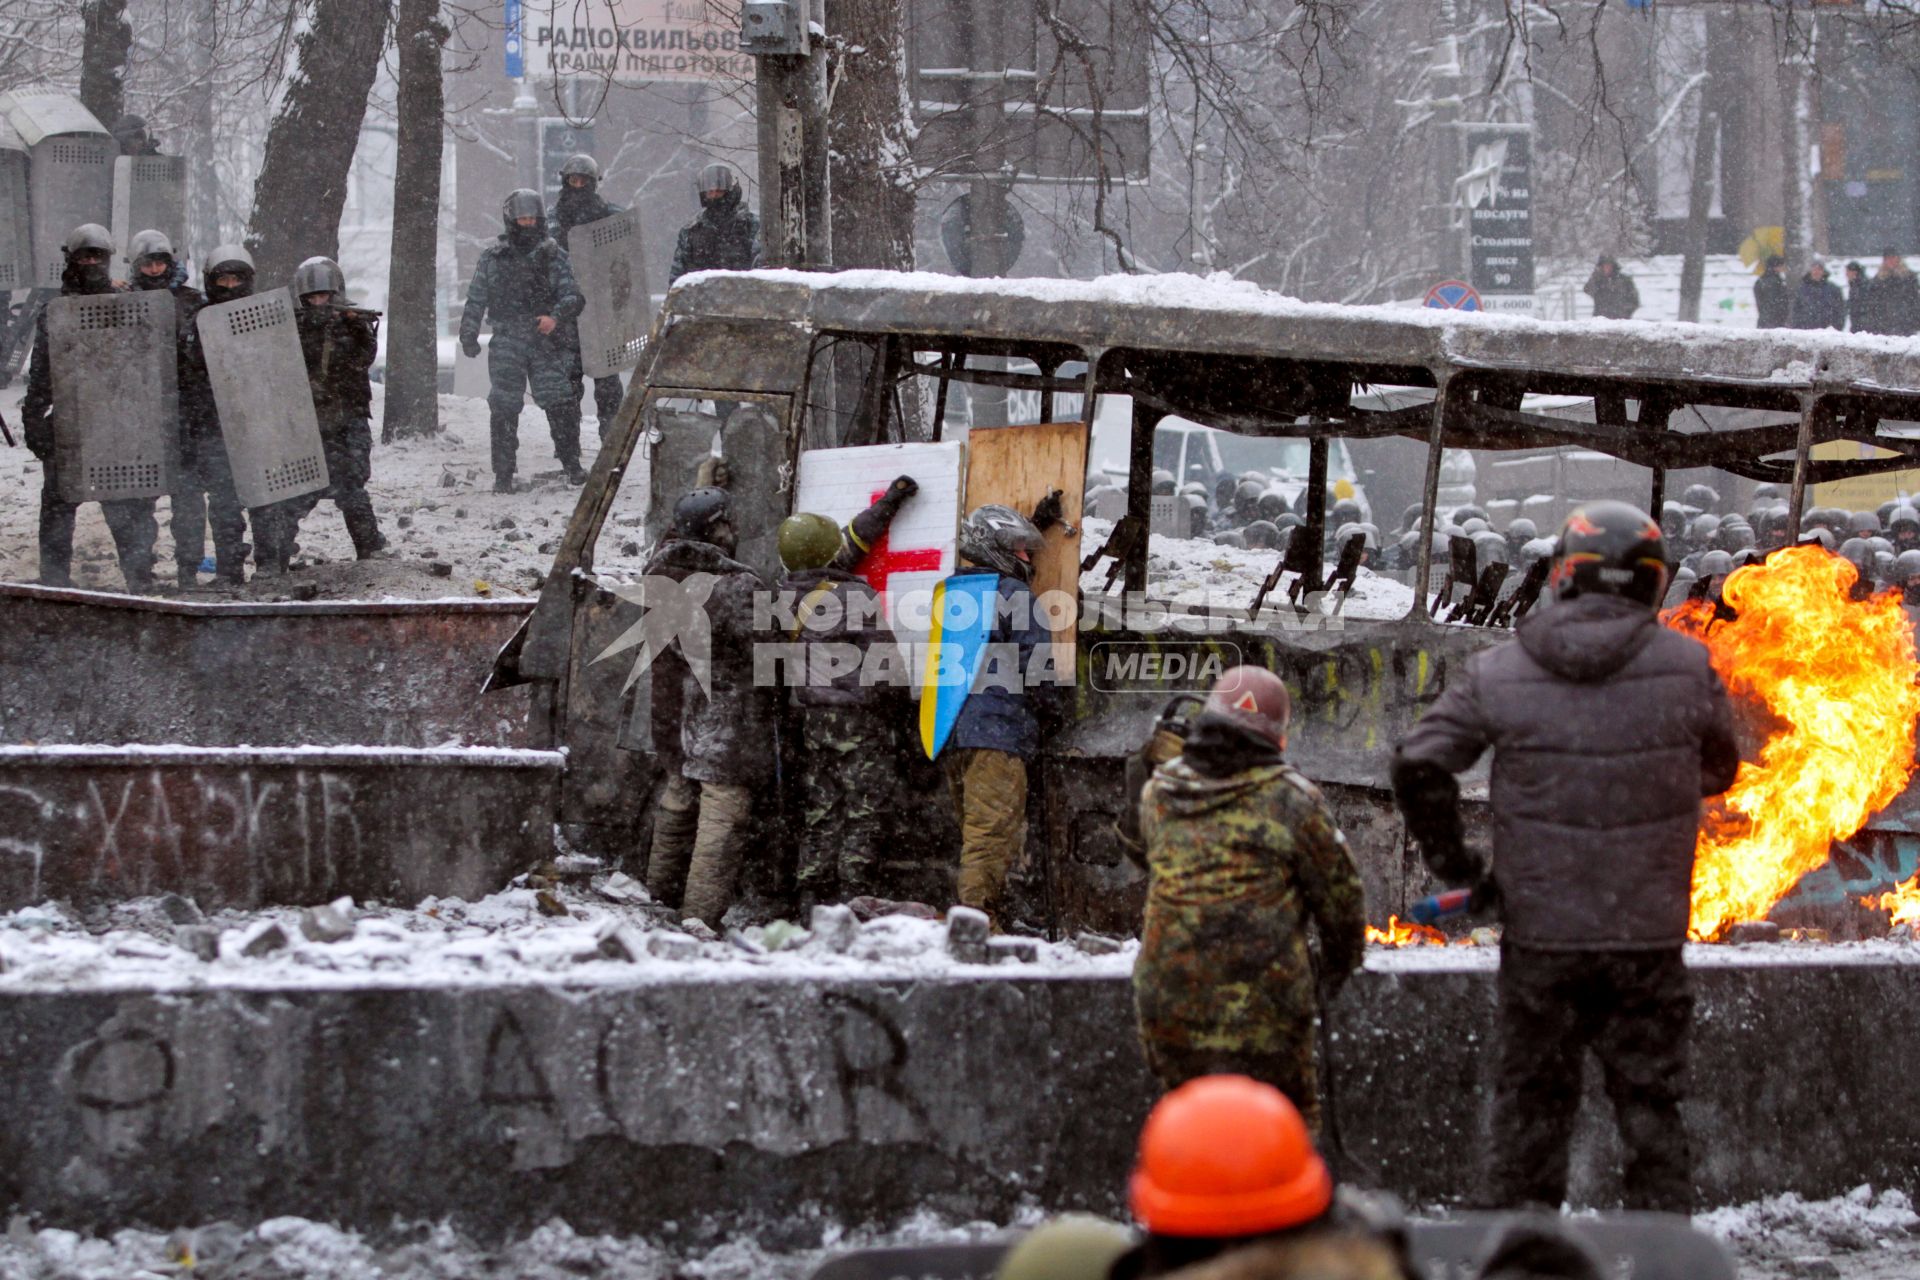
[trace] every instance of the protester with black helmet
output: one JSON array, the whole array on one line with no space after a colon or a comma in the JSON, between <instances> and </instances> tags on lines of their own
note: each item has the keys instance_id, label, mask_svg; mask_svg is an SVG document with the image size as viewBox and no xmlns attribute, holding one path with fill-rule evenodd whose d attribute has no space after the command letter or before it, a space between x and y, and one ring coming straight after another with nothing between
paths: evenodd
<instances>
[{"instance_id":1,"label":"protester with black helmet","mask_svg":"<svg viewBox=\"0 0 1920 1280\"><path fill-rule=\"evenodd\" d=\"M707 270L747 270L761 265L760 223L755 213L741 207L742 191L737 177L729 165L717 163L704 166L696 180L696 191L703 210L698 217L680 230L670 270L670 283L689 273Z\"/></svg>"},{"instance_id":2,"label":"protester with black helmet","mask_svg":"<svg viewBox=\"0 0 1920 1280\"><path fill-rule=\"evenodd\" d=\"M1556 602L1521 622L1515 640L1472 658L1400 744L1392 768L1396 798L1431 870L1445 882L1473 886L1478 904L1497 905L1504 923L1499 984L1499 1054L1493 1103L1492 1197L1500 1206L1536 1202L1557 1208L1565 1198L1568 1148L1581 1092L1582 1050L1594 1048L1624 1141L1626 1207L1685 1211L1692 1202L1691 1156L1679 1110L1693 1002L1682 957L1701 800L1730 786L1739 762L1727 693L1699 642L1660 626L1655 615L1669 577L1660 527L1627 503L1599 500L1574 509L1561 531L1550 579ZM1492 866L1464 843L1455 778L1491 748Z\"/></svg>"},{"instance_id":3,"label":"protester with black helmet","mask_svg":"<svg viewBox=\"0 0 1920 1280\"><path fill-rule=\"evenodd\" d=\"M677 501L669 534L646 564L646 576L682 581L695 576L711 584L704 596L684 603L702 611L707 624L704 644L697 630L677 636L651 665L653 742L668 779L655 812L647 885L655 899L716 930L734 899L758 792L772 780L775 754L772 689L756 686L753 667L753 597L765 585L752 568L734 558L738 538L728 491L705 483ZM648 609L673 608L668 602L649 598Z\"/></svg>"}]
</instances>

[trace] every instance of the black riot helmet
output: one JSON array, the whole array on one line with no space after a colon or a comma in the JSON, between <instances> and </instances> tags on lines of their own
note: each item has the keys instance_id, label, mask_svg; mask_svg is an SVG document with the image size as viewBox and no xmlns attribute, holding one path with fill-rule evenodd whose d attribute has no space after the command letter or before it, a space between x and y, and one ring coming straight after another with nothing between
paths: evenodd
<instances>
[{"instance_id":1,"label":"black riot helmet","mask_svg":"<svg viewBox=\"0 0 1920 1280\"><path fill-rule=\"evenodd\" d=\"M1606 500L1583 503L1568 515L1555 548L1550 583L1558 599L1566 600L1584 594L1615 594L1654 608L1664 597L1669 574L1662 531L1645 513L1625 502Z\"/></svg>"},{"instance_id":2,"label":"black riot helmet","mask_svg":"<svg viewBox=\"0 0 1920 1280\"><path fill-rule=\"evenodd\" d=\"M731 513L730 496L724 488L702 487L690 491L677 502L674 509L672 532L674 537L687 540L712 542L731 552L733 540L730 517Z\"/></svg>"},{"instance_id":3,"label":"black riot helmet","mask_svg":"<svg viewBox=\"0 0 1920 1280\"><path fill-rule=\"evenodd\" d=\"M601 169L592 156L585 153L577 153L568 157L559 168L559 174L563 187L569 186L567 180L573 177L582 177L587 179L587 189L592 190L597 187L601 177Z\"/></svg>"},{"instance_id":4,"label":"black riot helmet","mask_svg":"<svg viewBox=\"0 0 1920 1280\"><path fill-rule=\"evenodd\" d=\"M296 269L293 279L293 292L303 303L310 295L322 293L330 294L335 302L344 301L346 285L343 273L336 262L323 256L315 256L302 261Z\"/></svg>"},{"instance_id":5,"label":"black riot helmet","mask_svg":"<svg viewBox=\"0 0 1920 1280\"><path fill-rule=\"evenodd\" d=\"M112 284L110 261L114 249L110 233L98 224L88 223L74 227L63 243L64 265L62 277L63 287L70 292L93 294L110 291Z\"/></svg>"},{"instance_id":6,"label":"black riot helmet","mask_svg":"<svg viewBox=\"0 0 1920 1280\"><path fill-rule=\"evenodd\" d=\"M703 208L723 213L730 212L739 204L741 197L739 180L731 167L722 163L714 163L701 168L696 180L696 192Z\"/></svg>"},{"instance_id":7,"label":"black riot helmet","mask_svg":"<svg viewBox=\"0 0 1920 1280\"><path fill-rule=\"evenodd\" d=\"M541 195L530 189L513 190L502 203L502 214L506 238L511 245L523 251L531 249L546 237L545 209ZM530 226L521 226L518 221L525 218L534 219Z\"/></svg>"}]
</instances>

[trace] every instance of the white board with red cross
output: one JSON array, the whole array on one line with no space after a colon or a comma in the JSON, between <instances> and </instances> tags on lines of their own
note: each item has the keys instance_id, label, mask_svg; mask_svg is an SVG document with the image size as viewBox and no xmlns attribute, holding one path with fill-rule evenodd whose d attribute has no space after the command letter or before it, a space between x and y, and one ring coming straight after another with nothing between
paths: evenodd
<instances>
[{"instance_id":1,"label":"white board with red cross","mask_svg":"<svg viewBox=\"0 0 1920 1280\"><path fill-rule=\"evenodd\" d=\"M957 442L880 445L807 451L800 455L793 511L820 514L843 526L877 499L898 475L911 475L920 490L900 508L886 538L871 549L856 570L883 595L890 625L901 640L924 641L929 629L929 610L934 586L955 570L965 461L964 446Z\"/></svg>"}]
</instances>

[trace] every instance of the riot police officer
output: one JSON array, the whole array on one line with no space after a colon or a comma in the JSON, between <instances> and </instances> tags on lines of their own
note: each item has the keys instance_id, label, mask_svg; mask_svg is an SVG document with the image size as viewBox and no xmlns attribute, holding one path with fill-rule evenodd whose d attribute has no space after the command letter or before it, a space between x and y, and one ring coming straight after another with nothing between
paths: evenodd
<instances>
[{"instance_id":1,"label":"riot police officer","mask_svg":"<svg viewBox=\"0 0 1920 1280\"><path fill-rule=\"evenodd\" d=\"M592 156L582 153L569 157L560 168L562 186L552 218L553 238L564 248L571 250L569 234L574 227L598 221L622 212L599 194L601 170ZM604 440L620 407L624 389L618 373L592 379L600 439ZM569 325L576 361L580 360L580 345L577 327ZM576 378L584 377L584 369L576 372Z\"/></svg>"},{"instance_id":2,"label":"riot police officer","mask_svg":"<svg viewBox=\"0 0 1920 1280\"><path fill-rule=\"evenodd\" d=\"M60 494L52 417L53 385L46 312L43 308L37 320L26 395L21 408L26 444L44 466L39 526L39 581L48 586L71 586L72 543L78 504L66 501ZM113 538L127 589L137 592L151 591L156 536L155 499L130 498L102 501L103 516ZM110 263L114 247L109 232L98 224L82 224L69 233L63 246L62 297L97 295L119 291L111 278Z\"/></svg>"},{"instance_id":3,"label":"riot police officer","mask_svg":"<svg viewBox=\"0 0 1920 1280\"><path fill-rule=\"evenodd\" d=\"M134 290L169 288L176 302L180 465L170 497L170 532L173 537L177 585L184 590L197 586L200 567L204 557L207 528L211 517L217 578L224 586L244 583L245 521L238 503L213 401L204 355L199 344L196 319L207 298L184 283L169 238L157 229L135 233L128 248Z\"/></svg>"},{"instance_id":4,"label":"riot police officer","mask_svg":"<svg viewBox=\"0 0 1920 1280\"><path fill-rule=\"evenodd\" d=\"M371 473L370 370L377 351L377 314L345 304L345 277L335 261L315 256L301 263L294 275L296 325L307 369L329 477L328 488L280 502L269 555L261 560L261 573L288 568L298 523L324 499L332 500L340 510L358 559L391 558L365 487Z\"/></svg>"},{"instance_id":5,"label":"riot police officer","mask_svg":"<svg viewBox=\"0 0 1920 1280\"><path fill-rule=\"evenodd\" d=\"M503 204L504 233L479 259L462 314L460 340L468 358L478 357L480 324L491 314L494 332L488 355L490 424L495 492L512 492L517 463L518 419L525 391L530 383L535 401L546 414L557 458L572 485L586 482L579 449L580 387L577 350L568 344L567 331L584 306L566 253L548 234L541 196L530 189L512 191Z\"/></svg>"},{"instance_id":6,"label":"riot police officer","mask_svg":"<svg viewBox=\"0 0 1920 1280\"><path fill-rule=\"evenodd\" d=\"M679 232L670 273L670 283L688 273L707 270L747 270L761 265L760 223L755 213L741 208L742 192L737 176L728 165L717 163L703 167L695 183L702 210L699 216Z\"/></svg>"}]
</instances>

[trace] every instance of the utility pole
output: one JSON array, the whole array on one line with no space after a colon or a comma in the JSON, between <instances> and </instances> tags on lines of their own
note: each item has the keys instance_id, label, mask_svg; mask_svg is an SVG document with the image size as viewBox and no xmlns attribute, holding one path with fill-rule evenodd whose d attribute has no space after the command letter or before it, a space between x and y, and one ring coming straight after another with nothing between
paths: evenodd
<instances>
[{"instance_id":1,"label":"utility pole","mask_svg":"<svg viewBox=\"0 0 1920 1280\"><path fill-rule=\"evenodd\" d=\"M824 31L824 0L746 0L742 8L742 48L756 59L757 158L764 263L770 267L825 269L831 266L830 193L828 163L826 57L814 49L813 31Z\"/></svg>"}]
</instances>

